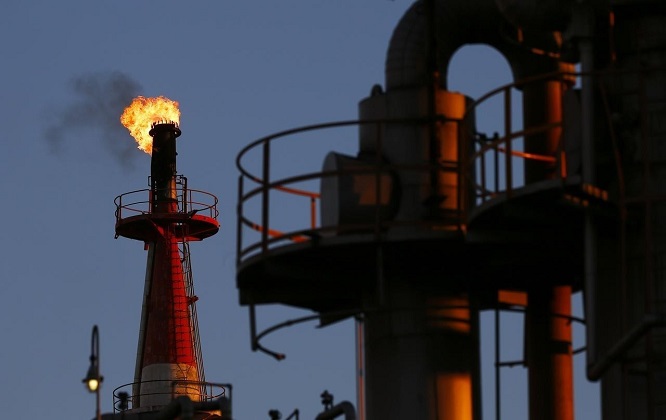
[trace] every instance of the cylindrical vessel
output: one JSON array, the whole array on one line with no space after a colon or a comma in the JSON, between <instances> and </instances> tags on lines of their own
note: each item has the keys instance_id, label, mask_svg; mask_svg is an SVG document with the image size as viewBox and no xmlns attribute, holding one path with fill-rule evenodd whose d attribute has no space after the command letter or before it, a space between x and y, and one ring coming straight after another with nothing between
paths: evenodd
<instances>
[{"instance_id":1,"label":"cylindrical vessel","mask_svg":"<svg viewBox=\"0 0 666 420\"><path fill-rule=\"evenodd\" d=\"M387 279L387 309L366 313L364 326L365 378L365 406L368 419L412 419L467 420L480 419L479 331L478 314L470 304L469 298L464 294L436 297L410 287L405 279Z\"/></svg>"}]
</instances>

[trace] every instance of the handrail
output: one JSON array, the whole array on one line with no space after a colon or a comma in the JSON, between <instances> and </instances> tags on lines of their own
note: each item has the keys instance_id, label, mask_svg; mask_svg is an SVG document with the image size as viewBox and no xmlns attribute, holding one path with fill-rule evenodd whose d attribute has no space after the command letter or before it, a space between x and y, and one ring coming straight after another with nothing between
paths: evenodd
<instances>
[{"instance_id":1,"label":"handrail","mask_svg":"<svg viewBox=\"0 0 666 420\"><path fill-rule=\"evenodd\" d=\"M219 216L218 203L218 198L214 195L205 191L192 189L177 185L175 189L178 195L178 213L194 213L206 215L216 220ZM142 189L132 191L119 195L113 200L116 207L115 216L117 222L127 217L148 214L152 214L151 201L151 195L157 190L149 189Z\"/></svg>"},{"instance_id":2,"label":"handrail","mask_svg":"<svg viewBox=\"0 0 666 420\"><path fill-rule=\"evenodd\" d=\"M215 400L227 395L227 390L229 390L229 398L231 397L230 392L232 387L228 384L222 384L202 381L174 380L166 380L159 380L141 381L124 384L117 387L113 390L113 402L114 412L118 412L136 408L133 405L135 397L138 401L141 397L161 395L169 395L172 399L176 397L175 389L175 385L184 385L192 389L200 390L199 394L199 401L205 402ZM141 384L149 384L160 383L168 385L169 392L163 392L141 393L137 395L132 395L131 389L141 389ZM121 408L121 404L127 405ZM124 390L129 388L130 392Z\"/></svg>"},{"instance_id":3,"label":"handrail","mask_svg":"<svg viewBox=\"0 0 666 420\"><path fill-rule=\"evenodd\" d=\"M470 160L472 161L477 158L483 153L496 148L500 151L507 152L507 150L498 146L502 143L506 143L507 141L545 132L551 129L561 127L563 123L559 122L560 123L551 123L514 132L506 136L495 139L484 143L482 147L471 155ZM551 162L556 161L556 158L546 155L540 155L511 150L512 156L526 157L526 159L543 160Z\"/></svg>"},{"instance_id":4,"label":"handrail","mask_svg":"<svg viewBox=\"0 0 666 420\"><path fill-rule=\"evenodd\" d=\"M475 100L473 104L468 107L468 112L479 104L503 91L521 87L536 82L552 79L558 79L563 80L567 78L574 79L582 74L579 72L555 71L528 77L500 86L488 92Z\"/></svg>"},{"instance_id":5,"label":"handrail","mask_svg":"<svg viewBox=\"0 0 666 420\"><path fill-rule=\"evenodd\" d=\"M286 187L279 185L275 185L275 189L280 191L289 193L294 195L298 195L313 198L320 198L320 194L315 192L306 191L301 189ZM263 184L262 180L258 178L248 176L248 179L258 184ZM295 182L301 179L292 180L292 178L287 179L282 182Z\"/></svg>"},{"instance_id":6,"label":"handrail","mask_svg":"<svg viewBox=\"0 0 666 420\"><path fill-rule=\"evenodd\" d=\"M480 148L471 155L468 164L471 171L475 171L476 163L480 163L480 182L475 181L477 173L471 172L466 175L474 185L470 189L478 192L477 198L483 202L506 190L509 194L514 187L508 180L513 170L510 157L517 157L527 160L535 160L559 165L560 169L557 174L561 178L566 178L567 174L564 168L563 156L564 146L561 141L555 151L556 155L542 155L512 150L512 144L514 140L545 132L563 126L563 121L532 127L528 127L520 131L505 131L503 135L483 143ZM597 77L644 71L643 69L613 69L608 70L589 72L576 72L558 71L530 77L498 87L481 96L468 107L464 120L475 115L475 110L492 98L503 94L507 100L511 93L512 89L519 89L530 84L550 80L566 81L585 76ZM494 184L491 188L486 185L486 177L487 167L486 157L487 153L493 153L494 175L493 180ZM499 183L500 176L498 168L499 161L498 154L504 154L507 158L503 160L507 166L505 169L506 177L504 189L500 188ZM512 111L510 107L504 106L505 122L510 121ZM622 168L616 155L616 162L619 176L622 177ZM608 104L604 102L605 110L608 114ZM658 67L653 69L663 71L665 67ZM613 130L610 130L612 136Z\"/></svg>"},{"instance_id":7,"label":"handrail","mask_svg":"<svg viewBox=\"0 0 666 420\"><path fill-rule=\"evenodd\" d=\"M471 205L475 206L504 192L510 195L513 188L514 172L515 168L511 158L520 158L524 161L530 160L553 164L560 169L556 172L557 178L567 178L566 170L563 160L564 147L561 136L551 154L538 154L514 149L513 142L519 139L527 141L528 137L548 132L563 127L563 121L549 122L536 126L526 127L521 130L514 131L511 127L512 115L511 102L510 98L513 90L535 83L543 82L549 80L564 80L576 78L580 73L558 71L527 78L498 87L483 95L468 107L464 120L475 116L477 109L486 103L490 99L501 95L505 97L503 111L505 124L503 136L496 134L493 138L482 142L476 139L475 143L480 146L470 156L468 160L469 173L467 173L468 181L472 184L470 190L476 193ZM504 163L504 178L499 174L500 154L506 156L500 160ZM493 185L488 185L486 178L489 170L493 172L490 181ZM500 180L504 180L504 187L500 186ZM488 154L492 155L487 159Z\"/></svg>"},{"instance_id":8,"label":"handrail","mask_svg":"<svg viewBox=\"0 0 666 420\"><path fill-rule=\"evenodd\" d=\"M320 193L290 186L298 183L323 179L328 177L362 175L370 176L388 173L395 171L419 171L426 172L452 170L442 165L427 164L409 165L395 165L384 163L368 168L356 168L352 170L318 171L277 179L270 179L270 165L271 143L288 138L293 135L318 130L354 126L396 124L427 124L432 118L387 118L383 119L349 120L310 125L282 131L262 138L251 143L241 150L236 159L236 164L240 173L237 215L237 264L250 253L259 250L265 252L271 244L285 240L296 242L305 242L332 231L336 228L317 226L317 203L320 198ZM275 226L268 218L269 192L280 192L292 196L299 196L309 199L304 205L309 206L309 228L295 231L286 231ZM263 163L261 176L250 172L244 165L250 151L259 152L259 161ZM245 205L252 199L258 199L260 203L260 219L252 220L246 216ZM247 246L243 246L243 226L261 234L260 242ZM361 226L337 226L341 228L362 228L377 232L376 222ZM255 185L246 187L246 180ZM415 221L415 225L423 225L422 221ZM443 116L435 116L436 120L441 121Z\"/></svg>"},{"instance_id":9,"label":"handrail","mask_svg":"<svg viewBox=\"0 0 666 420\"><path fill-rule=\"evenodd\" d=\"M286 238L290 239L295 242L303 242L309 240L306 236L294 234L295 233L287 234L284 232L268 228L267 230L268 234L271 238ZM257 224L242 216L238 216L242 219L243 225L247 226L256 231L262 233L264 232L264 228Z\"/></svg>"},{"instance_id":10,"label":"handrail","mask_svg":"<svg viewBox=\"0 0 666 420\"><path fill-rule=\"evenodd\" d=\"M355 126L378 125L378 134L389 124L408 124L421 125L431 123L432 117L410 118L390 118L347 120L309 125L286 130L263 137L245 146L236 157L236 165L240 173L239 181L237 234L237 264L252 252L266 252L274 243L285 240L303 242L327 232L336 231L318 226L316 204L320 197L319 193L295 187L296 183L323 179L327 177L363 175L376 175L413 170L428 173L435 171L456 171L459 175L461 200L469 192L473 196L464 200L471 208L459 208L458 217L465 223L468 211L505 190L510 193L513 187L514 158L537 161L553 166L560 178L566 177L564 150L561 140L551 153L543 154L517 149L511 144L518 140L548 132L562 127L562 121L550 122L517 130L511 130L511 102L510 97L512 89L547 80L570 80L578 74L571 72L554 72L528 78L499 87L482 96L467 108L466 113L461 120L453 120L459 124L467 124L478 108L491 98L501 94L505 95L504 107L505 119L503 136L479 144L478 148L460 159L453 168L447 168L445 164L433 165L397 165L381 161L381 150L377 152L378 164L370 168L356 168L349 170L313 172L271 180L271 149L274 142L302 133L335 128ZM310 218L309 229L298 229L294 231L282 228L270 220L273 216L270 210L272 192L280 192L292 196L301 196L309 199L304 205L309 206ZM248 246L243 245L243 231L245 227L260 233L259 243ZM259 173L252 173L246 165L250 152L259 153ZM248 217L245 208L253 198L258 201L259 218L252 220ZM367 227L376 233L392 223L376 220ZM495 185L487 185L485 173L488 169L494 172L494 177L489 178ZM487 160L487 154L494 154L494 168ZM504 168L501 175L499 155L503 155ZM450 121L438 114L434 119ZM337 226L342 231L348 226ZM246 185L244 180L251 182L251 186ZM379 148L383 139L379 138L378 142ZM468 150L463 144L460 150Z\"/></svg>"},{"instance_id":11,"label":"handrail","mask_svg":"<svg viewBox=\"0 0 666 420\"><path fill-rule=\"evenodd\" d=\"M252 179L261 179L250 174L242 165L242 160L246 153L258 146L269 143L280 138L284 138L291 135L306 132L329 128L349 126L364 124L377 124L393 122L400 122L404 123L420 121L422 123L428 120L421 118L418 119L412 118L410 119L379 119L357 120L348 120L308 125L278 132L261 138L251 143L242 149L237 156L236 161L237 168L243 176Z\"/></svg>"}]
</instances>

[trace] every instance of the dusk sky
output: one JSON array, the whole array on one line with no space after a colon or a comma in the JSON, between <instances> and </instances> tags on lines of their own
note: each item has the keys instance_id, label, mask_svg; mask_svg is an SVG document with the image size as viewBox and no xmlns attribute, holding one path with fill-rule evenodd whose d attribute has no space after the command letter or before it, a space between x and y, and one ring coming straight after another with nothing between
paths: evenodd
<instances>
[{"instance_id":1,"label":"dusk sky","mask_svg":"<svg viewBox=\"0 0 666 420\"><path fill-rule=\"evenodd\" d=\"M112 389L133 381L146 260L143 243L123 238L114 239L114 198L124 192L146 188L151 162L119 123L120 113L135 95L165 96L180 103L182 136L178 139L179 172L187 177L191 188L207 191L219 197L221 230L215 237L190 245L206 378L210 382L233 383L234 419L268 419L268 409L280 409L284 418L297 407L303 419L313 419L322 409L319 396L326 389L339 401L348 400L356 405L354 325L350 320L319 330L314 323L300 324L267 336L263 344L288 356L280 362L250 349L248 310L240 306L235 281L237 179L236 155L248 143L275 132L304 125L357 118L358 102L367 96L375 83L383 84L385 57L392 31L412 0L350 0L84 1L4 0L0 20L2 151L0 155L0 218L5 228L2 245L0 330L4 338L0 356L5 366L0 383L3 418L91 419L94 415L94 398L81 383L89 364L91 329L96 323L100 330L103 413L112 411ZM474 98L512 80L505 62L487 47L473 46L458 52L450 69L449 86ZM346 138L278 153L278 171L319 169L328 150L356 154L353 131L342 131ZM528 418L524 368L503 369L502 418L515 420ZM598 386L584 381L584 354L576 357L576 412L578 419L598 419ZM260 329L310 312L281 307L265 307L258 310ZM506 360L522 358L522 318L508 317L513 324L504 340ZM484 358L484 419L494 419L492 360ZM492 336L481 337L484 355L492 354ZM576 327L575 347L584 346L582 327ZM483 325L491 325L493 320L484 314Z\"/></svg>"}]
</instances>

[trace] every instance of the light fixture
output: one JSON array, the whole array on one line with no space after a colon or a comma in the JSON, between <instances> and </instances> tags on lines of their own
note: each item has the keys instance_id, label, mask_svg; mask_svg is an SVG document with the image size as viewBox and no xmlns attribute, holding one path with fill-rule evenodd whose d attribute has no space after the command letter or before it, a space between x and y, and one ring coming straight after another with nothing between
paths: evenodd
<instances>
[{"instance_id":1,"label":"light fixture","mask_svg":"<svg viewBox=\"0 0 666 420\"><path fill-rule=\"evenodd\" d=\"M82 381L90 392L96 394L96 419L101 419L100 406L100 388L103 381L103 376L100 375L99 362L100 362L99 351L99 334L97 325L94 325L92 331L90 365L86 376Z\"/></svg>"}]
</instances>

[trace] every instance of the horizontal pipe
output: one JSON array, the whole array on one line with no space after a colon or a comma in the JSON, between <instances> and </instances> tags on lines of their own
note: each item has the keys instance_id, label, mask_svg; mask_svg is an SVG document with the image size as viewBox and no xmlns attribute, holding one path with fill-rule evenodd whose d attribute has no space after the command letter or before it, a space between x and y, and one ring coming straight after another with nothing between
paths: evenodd
<instances>
[{"instance_id":1,"label":"horizontal pipe","mask_svg":"<svg viewBox=\"0 0 666 420\"><path fill-rule=\"evenodd\" d=\"M345 420L356 420L356 412L354 407L349 401L344 401L323 412L318 415L315 420L327 420L334 419L341 415L345 415Z\"/></svg>"},{"instance_id":2,"label":"horizontal pipe","mask_svg":"<svg viewBox=\"0 0 666 420\"><path fill-rule=\"evenodd\" d=\"M587 367L587 376L589 380L594 381L599 380L609 367L652 328L660 326L666 326L666 316L660 315L646 315L639 324L635 326L623 337L606 353L595 362Z\"/></svg>"}]
</instances>

